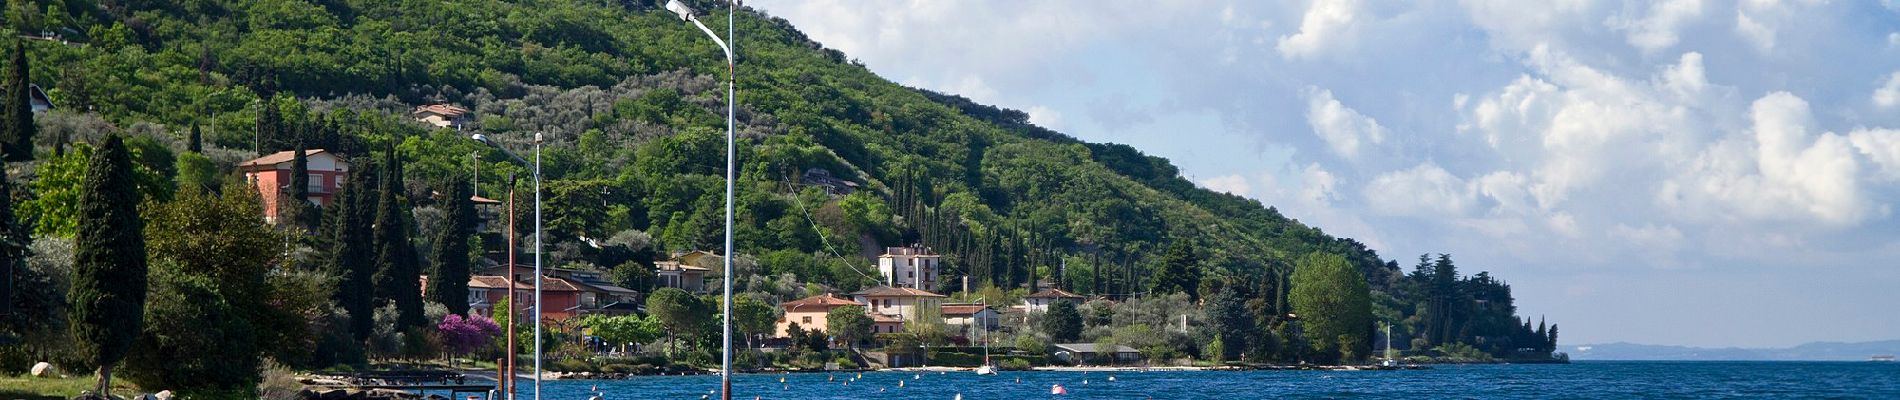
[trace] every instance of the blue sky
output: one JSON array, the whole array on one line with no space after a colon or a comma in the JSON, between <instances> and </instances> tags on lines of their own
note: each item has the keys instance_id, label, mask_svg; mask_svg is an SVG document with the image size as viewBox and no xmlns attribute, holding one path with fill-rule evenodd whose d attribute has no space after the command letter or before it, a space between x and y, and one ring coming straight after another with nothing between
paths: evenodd
<instances>
[{"instance_id":1,"label":"blue sky","mask_svg":"<svg viewBox=\"0 0 1900 400\"><path fill-rule=\"evenodd\" d=\"M1174 161L1189 179L1211 189L1252 197L1334 234L1357 238L1408 267L1419 253L1452 253L1464 272L1490 271L1513 284L1521 312L1562 323L1564 343L1632 342L1708 346L1784 346L1807 342L1900 339L1900 227L1892 206L1900 197L1900 0L1824 1L1425 0L1397 2L1338 0L1193 1L951 1L755 0L748 4L789 20L817 41L846 53L890 80L1028 112L1033 122L1088 141L1125 143Z\"/></svg>"}]
</instances>

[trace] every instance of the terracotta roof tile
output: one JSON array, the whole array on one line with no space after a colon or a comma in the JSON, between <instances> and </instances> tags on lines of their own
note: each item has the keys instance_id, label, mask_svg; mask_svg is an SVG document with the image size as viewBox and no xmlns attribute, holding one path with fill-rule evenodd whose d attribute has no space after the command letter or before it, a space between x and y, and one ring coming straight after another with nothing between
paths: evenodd
<instances>
[{"instance_id":1,"label":"terracotta roof tile","mask_svg":"<svg viewBox=\"0 0 1900 400\"><path fill-rule=\"evenodd\" d=\"M789 311L804 309L823 310L828 310L835 307L851 305L863 305L855 301L835 296L829 293L786 302L780 304L781 307Z\"/></svg>"},{"instance_id":2,"label":"terracotta roof tile","mask_svg":"<svg viewBox=\"0 0 1900 400\"><path fill-rule=\"evenodd\" d=\"M1024 297L1027 298L1075 298L1079 299L1085 297L1060 289L1048 289Z\"/></svg>"}]
</instances>

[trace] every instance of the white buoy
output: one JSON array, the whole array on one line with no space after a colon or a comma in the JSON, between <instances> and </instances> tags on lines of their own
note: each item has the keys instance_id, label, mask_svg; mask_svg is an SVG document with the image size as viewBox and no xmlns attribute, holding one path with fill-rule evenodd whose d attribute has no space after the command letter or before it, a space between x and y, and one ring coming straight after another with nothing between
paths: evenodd
<instances>
[{"instance_id":1,"label":"white buoy","mask_svg":"<svg viewBox=\"0 0 1900 400\"><path fill-rule=\"evenodd\" d=\"M902 388L905 386L905 381L901 380L899 380L897 386L897 387Z\"/></svg>"},{"instance_id":2,"label":"white buoy","mask_svg":"<svg viewBox=\"0 0 1900 400\"><path fill-rule=\"evenodd\" d=\"M962 400L962 397L960 393L958 393L954 396L953 400Z\"/></svg>"},{"instance_id":3,"label":"white buoy","mask_svg":"<svg viewBox=\"0 0 1900 400\"><path fill-rule=\"evenodd\" d=\"M1116 381L1116 379L1113 375L1111 375L1106 379L1110 382L1112 382Z\"/></svg>"}]
</instances>

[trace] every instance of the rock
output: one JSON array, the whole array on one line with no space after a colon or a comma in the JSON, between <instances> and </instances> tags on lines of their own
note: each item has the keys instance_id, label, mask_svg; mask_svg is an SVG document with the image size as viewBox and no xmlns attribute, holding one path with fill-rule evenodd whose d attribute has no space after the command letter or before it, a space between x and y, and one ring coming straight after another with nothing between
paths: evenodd
<instances>
[{"instance_id":1,"label":"rock","mask_svg":"<svg viewBox=\"0 0 1900 400\"><path fill-rule=\"evenodd\" d=\"M37 377L47 377L54 372L52 364L45 362L39 362L32 366L30 371L32 376Z\"/></svg>"},{"instance_id":2,"label":"rock","mask_svg":"<svg viewBox=\"0 0 1900 400\"><path fill-rule=\"evenodd\" d=\"M341 389L331 389L322 391L317 394L316 399L321 400L343 400L348 397L349 393L348 391Z\"/></svg>"},{"instance_id":3,"label":"rock","mask_svg":"<svg viewBox=\"0 0 1900 400\"><path fill-rule=\"evenodd\" d=\"M154 397L159 400L171 400L175 397L172 391L168 390L163 390L157 393L156 393Z\"/></svg>"}]
</instances>

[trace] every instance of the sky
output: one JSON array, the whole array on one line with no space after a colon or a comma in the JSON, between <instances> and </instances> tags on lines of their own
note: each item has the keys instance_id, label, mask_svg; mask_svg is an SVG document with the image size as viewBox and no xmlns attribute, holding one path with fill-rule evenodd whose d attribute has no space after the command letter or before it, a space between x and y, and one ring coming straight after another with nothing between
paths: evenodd
<instances>
[{"instance_id":1,"label":"sky","mask_svg":"<svg viewBox=\"0 0 1900 400\"><path fill-rule=\"evenodd\" d=\"M1900 224L1893 212L1900 195L1900 0L1827 1L1429 0L1383 2L1346 0L968 1L753 0L746 4L790 21L808 35L893 81L1027 112L1034 123L1087 141L1124 143L1173 161L1187 178L1206 188L1253 198L1333 234L1356 238L1409 269L1421 253L1450 253L1464 274L1488 271L1512 284L1520 313L1559 323L1564 344L1623 342L1701 346L1778 347L1810 342L1900 339Z\"/></svg>"}]
</instances>

